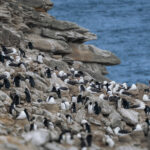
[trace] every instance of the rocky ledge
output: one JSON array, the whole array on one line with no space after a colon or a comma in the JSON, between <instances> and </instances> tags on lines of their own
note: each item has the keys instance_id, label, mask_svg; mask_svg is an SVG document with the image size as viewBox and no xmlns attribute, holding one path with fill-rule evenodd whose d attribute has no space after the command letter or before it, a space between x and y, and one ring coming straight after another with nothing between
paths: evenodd
<instances>
[{"instance_id":1,"label":"rocky ledge","mask_svg":"<svg viewBox=\"0 0 150 150\"><path fill-rule=\"evenodd\" d=\"M48 15L47 11L52 8L53 3L48 0L0 0L0 95L0 149L3 150L58 150L79 150L77 149L86 150L86 149L93 150L107 149L122 150L142 150L140 149L149 150L150 137L149 133L150 119L149 120L150 106L149 87L142 84L133 84L130 88L126 83L120 84L105 78L107 71L105 66L110 65L116 65L121 62L115 55L108 51L100 49L92 45L85 45L84 42L96 39L96 35L92 34L86 29L82 28L75 24L70 22L56 20L53 16Z\"/></svg>"}]
</instances>

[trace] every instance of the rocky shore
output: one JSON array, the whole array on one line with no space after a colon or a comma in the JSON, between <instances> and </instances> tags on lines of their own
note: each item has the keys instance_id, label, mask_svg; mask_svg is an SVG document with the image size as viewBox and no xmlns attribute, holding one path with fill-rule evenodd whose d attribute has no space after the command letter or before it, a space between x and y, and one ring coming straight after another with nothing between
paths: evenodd
<instances>
[{"instance_id":1,"label":"rocky shore","mask_svg":"<svg viewBox=\"0 0 150 150\"><path fill-rule=\"evenodd\" d=\"M56 20L53 16L51 16L46 12L53 7L53 3L48 0L0 0L0 93L0 150L79 150L99 150L103 149L122 150L150 150L150 135L149 131L150 121L149 115L150 109L150 90L148 86L143 84L133 84L130 88L126 83L120 84L109 80L104 76L108 73L105 66L117 65L121 61L113 54L106 50L102 50L92 45L87 45L83 42L96 39L96 35L88 31L88 30L70 22Z\"/></svg>"}]
</instances>

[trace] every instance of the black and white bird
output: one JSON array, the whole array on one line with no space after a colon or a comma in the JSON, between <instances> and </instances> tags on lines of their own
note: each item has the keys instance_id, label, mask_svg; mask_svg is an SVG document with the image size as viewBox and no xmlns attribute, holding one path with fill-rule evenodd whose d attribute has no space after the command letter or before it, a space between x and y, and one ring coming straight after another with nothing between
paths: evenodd
<instances>
[{"instance_id":1,"label":"black and white bird","mask_svg":"<svg viewBox=\"0 0 150 150\"><path fill-rule=\"evenodd\" d=\"M24 92L26 97L25 96L25 100L29 103L31 102L31 95L29 89L28 91L28 87L27 89L26 87Z\"/></svg>"},{"instance_id":2,"label":"black and white bird","mask_svg":"<svg viewBox=\"0 0 150 150\"><path fill-rule=\"evenodd\" d=\"M6 78L4 78L4 85L6 89L9 89L10 87L10 81Z\"/></svg>"},{"instance_id":3,"label":"black and white bird","mask_svg":"<svg viewBox=\"0 0 150 150\"><path fill-rule=\"evenodd\" d=\"M51 69L47 67L44 69L46 69L45 74L47 78L51 78Z\"/></svg>"},{"instance_id":4,"label":"black and white bird","mask_svg":"<svg viewBox=\"0 0 150 150\"><path fill-rule=\"evenodd\" d=\"M43 121L44 126L49 129L54 129L54 124L49 120L45 117Z\"/></svg>"},{"instance_id":5,"label":"black and white bird","mask_svg":"<svg viewBox=\"0 0 150 150\"><path fill-rule=\"evenodd\" d=\"M68 101L64 101L64 99L61 104L61 109L64 110L69 110L70 108L70 103Z\"/></svg>"},{"instance_id":6,"label":"black and white bird","mask_svg":"<svg viewBox=\"0 0 150 150\"><path fill-rule=\"evenodd\" d=\"M17 114L15 107L16 109L16 106L14 102L12 102L9 108L9 113L14 116L16 116L16 112Z\"/></svg>"},{"instance_id":7,"label":"black and white bird","mask_svg":"<svg viewBox=\"0 0 150 150\"><path fill-rule=\"evenodd\" d=\"M95 102L93 109L95 114L98 115L99 115L101 111L101 107L99 106L97 102Z\"/></svg>"},{"instance_id":8,"label":"black and white bird","mask_svg":"<svg viewBox=\"0 0 150 150\"><path fill-rule=\"evenodd\" d=\"M122 98L122 104L123 108L128 109L130 108L130 105L128 101L124 98Z\"/></svg>"},{"instance_id":9,"label":"black and white bird","mask_svg":"<svg viewBox=\"0 0 150 150\"><path fill-rule=\"evenodd\" d=\"M43 54L39 53L37 57L37 61L39 64L43 64L43 57L45 57Z\"/></svg>"},{"instance_id":10,"label":"black and white bird","mask_svg":"<svg viewBox=\"0 0 150 150\"><path fill-rule=\"evenodd\" d=\"M88 107L88 114L93 114L93 106L92 102L89 102Z\"/></svg>"},{"instance_id":11,"label":"black and white bird","mask_svg":"<svg viewBox=\"0 0 150 150\"><path fill-rule=\"evenodd\" d=\"M15 93L11 93L10 96L12 100L15 105L19 105L20 103L20 99L19 95Z\"/></svg>"},{"instance_id":12,"label":"black and white bird","mask_svg":"<svg viewBox=\"0 0 150 150\"><path fill-rule=\"evenodd\" d=\"M73 103L77 103L77 96L73 95L71 99L71 100Z\"/></svg>"},{"instance_id":13,"label":"black and white bird","mask_svg":"<svg viewBox=\"0 0 150 150\"><path fill-rule=\"evenodd\" d=\"M20 75L18 75L14 77L14 81L13 81L16 87L20 87L20 82L21 78Z\"/></svg>"},{"instance_id":14,"label":"black and white bird","mask_svg":"<svg viewBox=\"0 0 150 150\"><path fill-rule=\"evenodd\" d=\"M84 138L82 137L80 137L80 144L81 150L87 150L86 142Z\"/></svg>"},{"instance_id":15,"label":"black and white bird","mask_svg":"<svg viewBox=\"0 0 150 150\"><path fill-rule=\"evenodd\" d=\"M33 45L32 42L28 42L28 48L32 50L33 49Z\"/></svg>"},{"instance_id":16,"label":"black and white bird","mask_svg":"<svg viewBox=\"0 0 150 150\"><path fill-rule=\"evenodd\" d=\"M81 127L82 125L83 129L89 133L91 133L91 128L87 121L88 120L84 120L84 118L81 122Z\"/></svg>"},{"instance_id":17,"label":"black and white bird","mask_svg":"<svg viewBox=\"0 0 150 150\"><path fill-rule=\"evenodd\" d=\"M67 113L66 118L68 124L72 124L73 122L72 116L69 114L68 115Z\"/></svg>"},{"instance_id":18,"label":"black and white bird","mask_svg":"<svg viewBox=\"0 0 150 150\"><path fill-rule=\"evenodd\" d=\"M71 111L72 113L76 113L76 103L74 101L71 106Z\"/></svg>"},{"instance_id":19,"label":"black and white bird","mask_svg":"<svg viewBox=\"0 0 150 150\"><path fill-rule=\"evenodd\" d=\"M26 56L25 51L23 49L19 48L19 54L20 56L25 58Z\"/></svg>"},{"instance_id":20,"label":"black and white bird","mask_svg":"<svg viewBox=\"0 0 150 150\"><path fill-rule=\"evenodd\" d=\"M51 104L55 104L56 103L54 97L52 96L48 96L46 100L47 103Z\"/></svg>"},{"instance_id":21,"label":"black and white bird","mask_svg":"<svg viewBox=\"0 0 150 150\"><path fill-rule=\"evenodd\" d=\"M74 141L73 140L73 136L71 132L69 131L63 131L60 135L58 141L59 143L72 145Z\"/></svg>"},{"instance_id":22,"label":"black and white bird","mask_svg":"<svg viewBox=\"0 0 150 150\"><path fill-rule=\"evenodd\" d=\"M84 85L80 85L79 88L80 93L85 92L86 89L85 89Z\"/></svg>"},{"instance_id":23,"label":"black and white bird","mask_svg":"<svg viewBox=\"0 0 150 150\"><path fill-rule=\"evenodd\" d=\"M3 54L0 50L0 62L4 63L5 61L5 55L3 55Z\"/></svg>"},{"instance_id":24,"label":"black and white bird","mask_svg":"<svg viewBox=\"0 0 150 150\"><path fill-rule=\"evenodd\" d=\"M147 105L146 104L144 111L146 115L149 115L150 113L150 107Z\"/></svg>"},{"instance_id":25,"label":"black and white bird","mask_svg":"<svg viewBox=\"0 0 150 150\"><path fill-rule=\"evenodd\" d=\"M16 53L16 49L15 48L9 49L7 48L3 45L1 45L2 50L5 54Z\"/></svg>"},{"instance_id":26,"label":"black and white bird","mask_svg":"<svg viewBox=\"0 0 150 150\"><path fill-rule=\"evenodd\" d=\"M92 143L92 138L93 138L91 134L88 134L86 137L87 146L90 147L91 147Z\"/></svg>"},{"instance_id":27,"label":"black and white bird","mask_svg":"<svg viewBox=\"0 0 150 150\"><path fill-rule=\"evenodd\" d=\"M29 121L30 121L29 116L29 115L26 108L18 114L16 118L17 120L21 120L26 119Z\"/></svg>"},{"instance_id":28,"label":"black and white bird","mask_svg":"<svg viewBox=\"0 0 150 150\"><path fill-rule=\"evenodd\" d=\"M30 85L30 86L34 88L35 86L35 82L33 77L29 75L29 76L26 77L26 80L28 80Z\"/></svg>"},{"instance_id":29,"label":"black and white bird","mask_svg":"<svg viewBox=\"0 0 150 150\"><path fill-rule=\"evenodd\" d=\"M115 134L120 136L125 135L131 133L130 131L125 130L121 130L120 127L116 127L114 130L114 132Z\"/></svg>"}]
</instances>

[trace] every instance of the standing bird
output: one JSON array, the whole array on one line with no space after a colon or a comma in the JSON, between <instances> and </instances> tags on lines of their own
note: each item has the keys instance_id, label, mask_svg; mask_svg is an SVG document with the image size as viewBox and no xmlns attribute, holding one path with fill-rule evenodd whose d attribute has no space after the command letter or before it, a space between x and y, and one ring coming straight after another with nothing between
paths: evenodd
<instances>
[{"instance_id":1,"label":"standing bird","mask_svg":"<svg viewBox=\"0 0 150 150\"><path fill-rule=\"evenodd\" d=\"M15 118L18 120L27 119L29 122L30 118L29 120L29 115L26 108L24 110L20 112L18 116Z\"/></svg>"},{"instance_id":2,"label":"standing bird","mask_svg":"<svg viewBox=\"0 0 150 150\"><path fill-rule=\"evenodd\" d=\"M24 92L26 96L26 98L25 98L28 103L29 103L31 102L31 98L29 90L28 90L26 87Z\"/></svg>"},{"instance_id":3,"label":"standing bird","mask_svg":"<svg viewBox=\"0 0 150 150\"><path fill-rule=\"evenodd\" d=\"M37 61L39 64L43 64L43 57L46 57L42 54L40 52L39 55L37 57Z\"/></svg>"},{"instance_id":4,"label":"standing bird","mask_svg":"<svg viewBox=\"0 0 150 150\"><path fill-rule=\"evenodd\" d=\"M15 94L10 94L10 96L13 101L13 102L15 105L19 105L20 103L20 96L19 98L18 94L14 93Z\"/></svg>"},{"instance_id":5,"label":"standing bird","mask_svg":"<svg viewBox=\"0 0 150 150\"><path fill-rule=\"evenodd\" d=\"M21 78L20 75L16 75L18 76L15 76L14 81L13 81L16 87L20 87L20 82Z\"/></svg>"},{"instance_id":6,"label":"standing bird","mask_svg":"<svg viewBox=\"0 0 150 150\"><path fill-rule=\"evenodd\" d=\"M33 48L33 44L30 42L28 42L28 48L32 50Z\"/></svg>"},{"instance_id":7,"label":"standing bird","mask_svg":"<svg viewBox=\"0 0 150 150\"><path fill-rule=\"evenodd\" d=\"M10 87L10 83L8 79L6 78L4 78L4 84L6 89L9 89Z\"/></svg>"},{"instance_id":8,"label":"standing bird","mask_svg":"<svg viewBox=\"0 0 150 150\"><path fill-rule=\"evenodd\" d=\"M68 124L72 124L73 122L72 116L68 114L66 116L67 122Z\"/></svg>"},{"instance_id":9,"label":"standing bird","mask_svg":"<svg viewBox=\"0 0 150 150\"><path fill-rule=\"evenodd\" d=\"M51 104L55 104L56 103L55 100L53 96L49 96L46 100L47 103Z\"/></svg>"},{"instance_id":10,"label":"standing bird","mask_svg":"<svg viewBox=\"0 0 150 150\"><path fill-rule=\"evenodd\" d=\"M77 103L73 102L71 107L71 111L72 113L76 113L76 104Z\"/></svg>"},{"instance_id":11,"label":"standing bird","mask_svg":"<svg viewBox=\"0 0 150 150\"><path fill-rule=\"evenodd\" d=\"M97 115L99 115L101 111L101 107L97 105L99 104L96 102L95 103L94 107L93 110L94 108L94 113Z\"/></svg>"},{"instance_id":12,"label":"standing bird","mask_svg":"<svg viewBox=\"0 0 150 150\"><path fill-rule=\"evenodd\" d=\"M150 107L147 105L146 104L144 111L146 115L149 115L150 113Z\"/></svg>"},{"instance_id":13,"label":"standing bird","mask_svg":"<svg viewBox=\"0 0 150 150\"><path fill-rule=\"evenodd\" d=\"M45 73L47 78L51 78L51 70L48 68L46 68L46 72Z\"/></svg>"},{"instance_id":14,"label":"standing bird","mask_svg":"<svg viewBox=\"0 0 150 150\"><path fill-rule=\"evenodd\" d=\"M30 86L34 88L35 86L35 82L33 77L31 76L29 76L29 80Z\"/></svg>"},{"instance_id":15,"label":"standing bird","mask_svg":"<svg viewBox=\"0 0 150 150\"><path fill-rule=\"evenodd\" d=\"M90 134L88 135L87 135L86 139L88 147L91 147L92 143L92 135Z\"/></svg>"},{"instance_id":16,"label":"standing bird","mask_svg":"<svg viewBox=\"0 0 150 150\"><path fill-rule=\"evenodd\" d=\"M85 89L84 85L80 85L79 88L80 93L85 91Z\"/></svg>"},{"instance_id":17,"label":"standing bird","mask_svg":"<svg viewBox=\"0 0 150 150\"><path fill-rule=\"evenodd\" d=\"M0 62L4 63L5 59L5 58L1 51L0 52Z\"/></svg>"},{"instance_id":18,"label":"standing bird","mask_svg":"<svg viewBox=\"0 0 150 150\"><path fill-rule=\"evenodd\" d=\"M14 102L12 102L9 108L9 113L14 116L16 115L16 110L15 109L16 107Z\"/></svg>"},{"instance_id":19,"label":"standing bird","mask_svg":"<svg viewBox=\"0 0 150 150\"><path fill-rule=\"evenodd\" d=\"M61 108L62 110L66 110L66 108L65 101L62 101L61 104Z\"/></svg>"},{"instance_id":20,"label":"standing bird","mask_svg":"<svg viewBox=\"0 0 150 150\"><path fill-rule=\"evenodd\" d=\"M25 52L25 51L20 48L19 47L20 56L24 57L25 58L26 57Z\"/></svg>"},{"instance_id":21,"label":"standing bird","mask_svg":"<svg viewBox=\"0 0 150 150\"><path fill-rule=\"evenodd\" d=\"M51 121L50 123L50 119L49 121L45 116L43 123L45 127L49 129L50 127L50 129L54 129L54 125Z\"/></svg>"},{"instance_id":22,"label":"standing bird","mask_svg":"<svg viewBox=\"0 0 150 150\"><path fill-rule=\"evenodd\" d=\"M88 113L91 114L93 113L93 106L91 101L88 105Z\"/></svg>"}]
</instances>

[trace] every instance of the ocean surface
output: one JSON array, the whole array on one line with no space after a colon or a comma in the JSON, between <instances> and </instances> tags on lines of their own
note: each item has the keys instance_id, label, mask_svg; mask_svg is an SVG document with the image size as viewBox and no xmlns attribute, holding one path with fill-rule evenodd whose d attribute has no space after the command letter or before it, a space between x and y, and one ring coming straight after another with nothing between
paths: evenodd
<instances>
[{"instance_id":1,"label":"ocean surface","mask_svg":"<svg viewBox=\"0 0 150 150\"><path fill-rule=\"evenodd\" d=\"M107 67L109 74L107 77L112 80L114 80L121 83L126 82L130 84L139 82L144 83L148 83L148 80L150 80L150 0L51 0L55 3L53 9L49 12L51 15L56 17L56 19L69 21L74 22L81 26L86 28L97 35L98 39L87 43L93 44L99 48L109 50L119 57L121 61L121 65Z\"/></svg>"}]
</instances>

